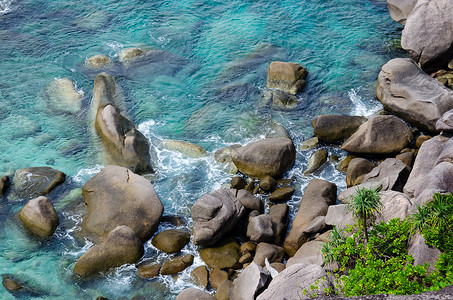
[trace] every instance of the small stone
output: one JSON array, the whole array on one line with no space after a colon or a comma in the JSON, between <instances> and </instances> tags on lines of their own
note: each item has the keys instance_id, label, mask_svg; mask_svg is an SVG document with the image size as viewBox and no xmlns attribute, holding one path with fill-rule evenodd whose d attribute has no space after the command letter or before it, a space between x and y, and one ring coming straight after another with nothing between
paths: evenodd
<instances>
[{"instance_id":1,"label":"small stone","mask_svg":"<svg viewBox=\"0 0 453 300\"><path fill-rule=\"evenodd\" d=\"M245 180L241 177L237 176L235 177L233 177L231 181L231 187L234 189L244 189L247 184Z\"/></svg>"},{"instance_id":2,"label":"small stone","mask_svg":"<svg viewBox=\"0 0 453 300\"><path fill-rule=\"evenodd\" d=\"M139 266L138 268L137 275L144 278L151 278L155 277L159 275L160 267L161 269L161 264L157 264L151 263L153 264L148 264Z\"/></svg>"},{"instance_id":3,"label":"small stone","mask_svg":"<svg viewBox=\"0 0 453 300\"><path fill-rule=\"evenodd\" d=\"M255 255L254 262L262 267L264 267L266 258L268 259L269 263L278 262L282 262L284 258L285 254L285 252L283 248L278 246L262 242L257 245L257 247Z\"/></svg>"},{"instance_id":4,"label":"small stone","mask_svg":"<svg viewBox=\"0 0 453 300\"><path fill-rule=\"evenodd\" d=\"M300 146L300 150L307 150L313 148L320 143L318 137L314 137L312 138L307 140L303 142Z\"/></svg>"},{"instance_id":5,"label":"small stone","mask_svg":"<svg viewBox=\"0 0 453 300\"><path fill-rule=\"evenodd\" d=\"M240 246L240 250L241 254L244 254L246 251L250 253L254 253L256 249L256 244L252 242L249 241L244 243Z\"/></svg>"},{"instance_id":6,"label":"small stone","mask_svg":"<svg viewBox=\"0 0 453 300\"><path fill-rule=\"evenodd\" d=\"M258 193L260 189L261 188L257 185L258 186L255 186L252 192L252 194L258 194Z\"/></svg>"},{"instance_id":7,"label":"small stone","mask_svg":"<svg viewBox=\"0 0 453 300\"><path fill-rule=\"evenodd\" d=\"M295 191L295 189L291 187L282 187L284 188L279 188L272 193L271 194L269 197L269 200L273 202L281 202L289 200Z\"/></svg>"},{"instance_id":8,"label":"small stone","mask_svg":"<svg viewBox=\"0 0 453 300\"><path fill-rule=\"evenodd\" d=\"M240 257L239 262L240 263L244 265L244 264L252 262L253 258L251 254L248 251L246 252Z\"/></svg>"},{"instance_id":9,"label":"small stone","mask_svg":"<svg viewBox=\"0 0 453 300\"><path fill-rule=\"evenodd\" d=\"M415 144L416 148L420 148L423 143L428 140L432 138L431 136L425 135L419 135L421 136L417 137Z\"/></svg>"},{"instance_id":10,"label":"small stone","mask_svg":"<svg viewBox=\"0 0 453 300\"><path fill-rule=\"evenodd\" d=\"M163 223L167 223L172 225L176 227L184 226L185 224L184 220L179 216L175 215L165 215L167 216L162 216L161 220L161 224Z\"/></svg>"},{"instance_id":11,"label":"small stone","mask_svg":"<svg viewBox=\"0 0 453 300\"><path fill-rule=\"evenodd\" d=\"M173 275L178 273L184 270L188 267L193 264L194 256L192 255L188 254L186 255L180 256L173 259L167 260L163 265L161 269L161 275Z\"/></svg>"},{"instance_id":12,"label":"small stone","mask_svg":"<svg viewBox=\"0 0 453 300\"><path fill-rule=\"evenodd\" d=\"M209 277L211 286L215 289L217 289L223 281L224 281L228 279L228 273L218 268L213 268L209 273Z\"/></svg>"},{"instance_id":13,"label":"small stone","mask_svg":"<svg viewBox=\"0 0 453 300\"><path fill-rule=\"evenodd\" d=\"M206 263L208 267L213 268L227 269L230 268L241 268L241 264L239 264L240 253L240 246L236 241L232 240L227 240L221 243L209 248L204 248L199 251L200 256L202 260Z\"/></svg>"},{"instance_id":14,"label":"small stone","mask_svg":"<svg viewBox=\"0 0 453 300\"><path fill-rule=\"evenodd\" d=\"M249 191L247 192L253 193L253 191L255 187L255 183L252 181L248 183L244 188L244 190Z\"/></svg>"},{"instance_id":15,"label":"small stone","mask_svg":"<svg viewBox=\"0 0 453 300\"><path fill-rule=\"evenodd\" d=\"M317 170L327 161L328 156L328 152L324 149L319 149L310 157L307 168L304 172L304 175L315 172Z\"/></svg>"},{"instance_id":16,"label":"small stone","mask_svg":"<svg viewBox=\"0 0 453 300\"><path fill-rule=\"evenodd\" d=\"M277 184L277 182L274 178L270 176L266 176L260 180L259 186L262 190L266 192L270 192L274 190Z\"/></svg>"},{"instance_id":17,"label":"small stone","mask_svg":"<svg viewBox=\"0 0 453 300\"><path fill-rule=\"evenodd\" d=\"M207 288L208 284L208 271L206 267L207 266L199 266L192 271L190 276L195 283L196 284L201 287L206 288Z\"/></svg>"}]
</instances>

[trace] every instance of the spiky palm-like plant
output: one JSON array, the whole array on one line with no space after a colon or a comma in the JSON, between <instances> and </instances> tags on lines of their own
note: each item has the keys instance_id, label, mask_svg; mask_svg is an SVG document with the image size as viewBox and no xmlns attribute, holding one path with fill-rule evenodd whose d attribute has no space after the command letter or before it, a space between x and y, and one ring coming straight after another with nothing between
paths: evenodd
<instances>
[{"instance_id":1,"label":"spiky palm-like plant","mask_svg":"<svg viewBox=\"0 0 453 300\"><path fill-rule=\"evenodd\" d=\"M353 214L358 220L358 222L363 224L363 229L366 242L368 243L368 238L367 221L377 212L381 209L382 205L379 192L381 188L379 187L375 189L358 188L356 192L349 197L348 205L350 210Z\"/></svg>"}]
</instances>

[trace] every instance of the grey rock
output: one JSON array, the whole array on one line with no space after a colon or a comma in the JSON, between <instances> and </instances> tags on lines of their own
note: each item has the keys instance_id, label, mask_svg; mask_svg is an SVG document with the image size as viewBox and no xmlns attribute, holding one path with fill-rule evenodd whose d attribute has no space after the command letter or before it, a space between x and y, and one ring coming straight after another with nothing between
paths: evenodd
<instances>
[{"instance_id":1,"label":"grey rock","mask_svg":"<svg viewBox=\"0 0 453 300\"><path fill-rule=\"evenodd\" d=\"M405 25L406 21L408 17L412 11L418 0L387 0L387 6L391 16L393 20L403 25Z\"/></svg>"},{"instance_id":2,"label":"grey rock","mask_svg":"<svg viewBox=\"0 0 453 300\"><path fill-rule=\"evenodd\" d=\"M413 137L412 131L406 124L396 117L391 115L373 116L366 122L360 126L358 130L341 145L340 148L346 151L354 153L371 154L389 154L401 151L404 148L412 141Z\"/></svg>"},{"instance_id":3,"label":"grey rock","mask_svg":"<svg viewBox=\"0 0 453 300\"><path fill-rule=\"evenodd\" d=\"M445 112L441 118L436 122L436 130L438 131L453 132L453 110L448 110L450 111Z\"/></svg>"},{"instance_id":4,"label":"grey rock","mask_svg":"<svg viewBox=\"0 0 453 300\"><path fill-rule=\"evenodd\" d=\"M331 288L332 284L329 279L325 271L320 266L311 264L295 264L283 270L277 277L275 277L272 281L269 286L256 300L289 299L311 299L310 287L318 281L317 290L321 292L316 294L318 296L325 295L324 289ZM307 289L309 292L304 295L303 289Z\"/></svg>"},{"instance_id":5,"label":"grey rock","mask_svg":"<svg viewBox=\"0 0 453 300\"><path fill-rule=\"evenodd\" d=\"M412 204L410 198L406 195L402 193L394 191L385 191L381 193L381 199L382 207L376 220L376 225L383 221L387 224L391 219L398 218L402 221L409 216L411 210Z\"/></svg>"},{"instance_id":6,"label":"grey rock","mask_svg":"<svg viewBox=\"0 0 453 300\"><path fill-rule=\"evenodd\" d=\"M376 94L378 98L383 104L385 108L399 117L422 130L430 132L436 132L436 123L443 115L446 112L453 108L453 92L421 70L414 61L410 59L397 58L391 60L383 66L378 78Z\"/></svg>"},{"instance_id":7,"label":"grey rock","mask_svg":"<svg viewBox=\"0 0 453 300\"><path fill-rule=\"evenodd\" d=\"M323 149L319 149L310 157L307 168L303 173L304 175L315 172L317 170L326 162L328 157L328 153L327 150Z\"/></svg>"},{"instance_id":8,"label":"grey rock","mask_svg":"<svg viewBox=\"0 0 453 300\"><path fill-rule=\"evenodd\" d=\"M273 177L269 176L265 176L264 178L260 179L260 181L259 185L262 190L266 192L272 192L275 188L277 186L277 182Z\"/></svg>"},{"instance_id":9,"label":"grey rock","mask_svg":"<svg viewBox=\"0 0 453 300\"><path fill-rule=\"evenodd\" d=\"M239 190L236 197L237 197L244 207L250 210L256 210L261 213L264 212L264 204L260 198L253 196L249 191L243 190ZM229 190L231 194L236 195L236 191L234 190Z\"/></svg>"},{"instance_id":10,"label":"grey rock","mask_svg":"<svg viewBox=\"0 0 453 300\"><path fill-rule=\"evenodd\" d=\"M248 224L246 236L253 242L257 243L262 242L269 242L273 239L272 219L271 215L265 214L251 218Z\"/></svg>"},{"instance_id":11,"label":"grey rock","mask_svg":"<svg viewBox=\"0 0 453 300\"><path fill-rule=\"evenodd\" d=\"M267 258L269 262L269 263L278 262L282 263L285 255L285 252L283 248L278 246L262 242L257 245L257 246L254 259L253 261L262 267L266 266L265 265L265 259Z\"/></svg>"},{"instance_id":12,"label":"grey rock","mask_svg":"<svg viewBox=\"0 0 453 300\"><path fill-rule=\"evenodd\" d=\"M293 265L302 263L307 264L314 264L322 267L324 264L324 260L321 251L322 247L324 243L323 242L314 240L315 241L310 241L302 245L295 254L295 255L288 260L286 266L287 268Z\"/></svg>"},{"instance_id":13,"label":"grey rock","mask_svg":"<svg viewBox=\"0 0 453 300\"><path fill-rule=\"evenodd\" d=\"M266 287L271 278L269 271L265 270L260 266L253 262L249 266L245 268L235 280L234 280L230 298L236 300L254 300L258 295L264 287Z\"/></svg>"},{"instance_id":14,"label":"grey rock","mask_svg":"<svg viewBox=\"0 0 453 300\"><path fill-rule=\"evenodd\" d=\"M300 145L300 150L307 150L313 148L319 144L319 140L318 137L313 137L313 138L306 140Z\"/></svg>"},{"instance_id":15,"label":"grey rock","mask_svg":"<svg viewBox=\"0 0 453 300\"><path fill-rule=\"evenodd\" d=\"M429 263L428 272L432 272L435 268L435 264L439 258L441 252L437 248L430 246L426 245L423 235L418 233L410 238L408 245L408 254L413 256L414 260L413 265L424 265L425 263Z\"/></svg>"},{"instance_id":16,"label":"grey rock","mask_svg":"<svg viewBox=\"0 0 453 300\"><path fill-rule=\"evenodd\" d=\"M412 168L415 157L415 154L411 151L403 153L397 155L395 158L401 161L409 167Z\"/></svg>"},{"instance_id":17,"label":"grey rock","mask_svg":"<svg viewBox=\"0 0 453 300\"><path fill-rule=\"evenodd\" d=\"M102 241L116 226L125 225L133 229L143 242L151 238L157 229L163 213L163 206L150 181L136 174L126 168L112 165L103 169L83 185L82 193L85 201L88 207L87 215L82 223L82 232L86 237L95 242Z\"/></svg>"},{"instance_id":18,"label":"grey rock","mask_svg":"<svg viewBox=\"0 0 453 300\"><path fill-rule=\"evenodd\" d=\"M190 254L186 254L186 255L179 256L168 260L164 262L160 271L161 275L173 275L183 271L184 270L188 267L193 264L194 256Z\"/></svg>"},{"instance_id":19,"label":"grey rock","mask_svg":"<svg viewBox=\"0 0 453 300\"><path fill-rule=\"evenodd\" d=\"M195 288L187 288L180 292L176 298L176 300L217 300L213 296L199 289Z\"/></svg>"},{"instance_id":20,"label":"grey rock","mask_svg":"<svg viewBox=\"0 0 453 300\"><path fill-rule=\"evenodd\" d=\"M192 217L194 224L194 243L201 246L213 245L232 229L242 216L245 211L244 207L237 197L235 197L232 191L220 189L212 193L205 195L198 199L192 208Z\"/></svg>"},{"instance_id":21,"label":"grey rock","mask_svg":"<svg viewBox=\"0 0 453 300\"><path fill-rule=\"evenodd\" d=\"M356 222L352 213L349 209L347 204L339 204L337 205L333 205L329 206L327 213L325 217L325 223L328 225L335 226L340 229L341 228L346 228L347 226L355 224Z\"/></svg>"},{"instance_id":22,"label":"grey rock","mask_svg":"<svg viewBox=\"0 0 453 300\"><path fill-rule=\"evenodd\" d=\"M340 142L350 137L363 123L367 121L367 118L359 116L330 115L319 115L312 121L312 125L314 129L314 133L318 138L327 142Z\"/></svg>"},{"instance_id":23,"label":"grey rock","mask_svg":"<svg viewBox=\"0 0 453 300\"><path fill-rule=\"evenodd\" d=\"M282 203L284 204L279 204L271 206L268 213L271 217L272 222L273 238L272 240L274 244L280 246L284 239L286 235L289 219L288 221L289 205Z\"/></svg>"},{"instance_id":24,"label":"grey rock","mask_svg":"<svg viewBox=\"0 0 453 300\"><path fill-rule=\"evenodd\" d=\"M234 163L241 172L252 177L261 178L267 175L274 177L278 177L281 176L294 165L296 151L293 143L291 139L283 138L270 138L251 143L245 146L231 150L231 156Z\"/></svg>"},{"instance_id":25,"label":"grey rock","mask_svg":"<svg viewBox=\"0 0 453 300\"><path fill-rule=\"evenodd\" d=\"M75 274L83 277L95 275L101 272L109 270L111 268L118 267L124 264L137 262L142 256L144 252L143 243L132 229L124 225L116 227L112 232L110 232L105 240L101 243L92 247L77 260L74 269Z\"/></svg>"},{"instance_id":26,"label":"grey rock","mask_svg":"<svg viewBox=\"0 0 453 300\"><path fill-rule=\"evenodd\" d=\"M304 230L303 232L308 235L309 235L320 232L324 229L325 229L327 225L325 221L325 216L319 216L315 218L314 218Z\"/></svg>"},{"instance_id":27,"label":"grey rock","mask_svg":"<svg viewBox=\"0 0 453 300\"><path fill-rule=\"evenodd\" d=\"M295 63L279 62L275 61L270 63L268 71L267 83L267 87L271 89L276 89L294 95L301 91L305 86L306 83L305 80L309 72L299 64Z\"/></svg>"},{"instance_id":28,"label":"grey rock","mask_svg":"<svg viewBox=\"0 0 453 300\"><path fill-rule=\"evenodd\" d=\"M401 42L402 48L406 50L412 58L416 60L425 69L434 68L440 66L446 66L453 53L453 17L453 3L448 0L419 0L413 9L406 21L405 27L402 33Z\"/></svg>"},{"instance_id":29,"label":"grey rock","mask_svg":"<svg viewBox=\"0 0 453 300\"><path fill-rule=\"evenodd\" d=\"M289 233L284 242L284 249L290 256L294 255L301 245L307 241L307 236L304 232L305 228L318 216L325 216L329 205L335 204L337 188L335 184L319 179L312 179L310 182L305 191L300 203L297 214L294 219Z\"/></svg>"},{"instance_id":30,"label":"grey rock","mask_svg":"<svg viewBox=\"0 0 453 300\"><path fill-rule=\"evenodd\" d=\"M366 159L362 158L354 158L349 163L346 175L346 179L347 187L349 187L362 183L363 180L366 174L367 174L374 169L375 165L374 163Z\"/></svg>"},{"instance_id":31,"label":"grey rock","mask_svg":"<svg viewBox=\"0 0 453 300\"><path fill-rule=\"evenodd\" d=\"M22 209L19 214L19 216L22 221L27 229L32 233L40 237L45 237L53 235L56 229L59 224L59 219L57 214L50 200L44 196L40 196L29 201L27 203Z\"/></svg>"}]
</instances>

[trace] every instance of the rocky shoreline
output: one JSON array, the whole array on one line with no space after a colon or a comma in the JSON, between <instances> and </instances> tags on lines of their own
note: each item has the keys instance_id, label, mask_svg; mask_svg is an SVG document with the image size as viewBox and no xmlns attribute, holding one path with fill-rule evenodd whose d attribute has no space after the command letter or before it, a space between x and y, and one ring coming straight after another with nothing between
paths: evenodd
<instances>
[{"instance_id":1,"label":"rocky shoreline","mask_svg":"<svg viewBox=\"0 0 453 300\"><path fill-rule=\"evenodd\" d=\"M453 4L446 0L417 0L399 1L387 0L392 19L404 25L401 44L412 58L395 58L384 65L377 79L376 95L385 107L385 111L368 119L360 116L318 115L312 122L315 137L296 146L284 127L260 141L219 149L214 155L215 160L233 172L230 186L210 192L197 200L191 209L192 227L188 227L180 217L164 215L164 207L148 177L160 167L153 163L148 140L125 114L115 79L109 72L119 67L126 69L160 55L160 50L127 49L119 54L119 62L113 62L106 56L98 55L87 60L86 68L99 74L95 77L89 117L93 140L103 150L101 159L107 166L85 183L81 192L86 208L78 237L92 242L93 246L75 262L74 275L80 280L89 280L119 266L138 263L144 254L144 244L149 240L158 251L175 255L161 264L151 260L137 265L137 277L174 276L194 263L194 255L180 253L189 242L196 246L205 265L195 268L190 275L194 284L200 287L183 290L176 299L306 299L312 297L301 292L315 284L320 291L335 287L327 272L336 270L334 266L325 263L321 253L322 246L329 238L333 227L342 228L357 222L347 207L348 198L360 188L380 188L383 207L380 220L386 222L394 218L405 219L419 207L431 201L434 193L453 193L453 138L453 70ZM57 212L48 195L66 181L64 173L48 167L17 169L13 176L3 176L0 181L1 195L30 200L19 213L19 219L32 236L44 240L53 235L59 223ZM309 79L307 70L300 64L274 61L268 67L267 92L262 100L276 109L291 110L297 106L297 97ZM312 174L329 160L337 164L337 169L346 173L347 189L338 192L336 184L320 179L312 179L305 190L294 219L290 221L288 201L295 191L291 178L285 178L285 173L295 165L296 148L313 151L304 174ZM58 110L73 114L81 110L81 98L69 79L52 81L47 90L49 100ZM414 258L414 264L429 263L432 268L440 255L439 250L427 246L419 233L412 237L408 251ZM202 147L185 141L163 140L161 146L194 158L210 155ZM3 276L3 286L13 294L30 288L8 276ZM449 299L452 291L449 287L441 291L407 298L412 299ZM340 162L322 147L327 144L337 146L351 155ZM351 299L401 299L397 296L375 295ZM156 233L159 225L165 222L172 228Z\"/></svg>"}]
</instances>

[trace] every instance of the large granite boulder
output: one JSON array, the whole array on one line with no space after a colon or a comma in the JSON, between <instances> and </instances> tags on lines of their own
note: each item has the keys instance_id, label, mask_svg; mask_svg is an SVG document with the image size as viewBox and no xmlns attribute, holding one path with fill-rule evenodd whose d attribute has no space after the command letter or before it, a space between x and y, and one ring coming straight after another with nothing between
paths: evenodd
<instances>
[{"instance_id":1,"label":"large granite boulder","mask_svg":"<svg viewBox=\"0 0 453 300\"><path fill-rule=\"evenodd\" d=\"M331 115L319 115L312 121L312 125L314 129L314 133L318 138L327 142L340 142L350 137L363 123L367 121L367 118L360 116Z\"/></svg>"},{"instance_id":2,"label":"large granite boulder","mask_svg":"<svg viewBox=\"0 0 453 300\"><path fill-rule=\"evenodd\" d=\"M381 191L393 190L394 191L402 192L410 173L410 168L406 164L399 160L394 158L388 158L367 174L365 176L361 184L349 188L342 192L338 196L338 200L341 202L346 203L351 195L355 194L358 189L367 188L380 188Z\"/></svg>"},{"instance_id":3,"label":"large granite boulder","mask_svg":"<svg viewBox=\"0 0 453 300\"><path fill-rule=\"evenodd\" d=\"M325 223L328 225L335 226L339 229L344 229L348 227L349 225L353 225L357 222L356 221L353 214L350 210L347 204L340 204L336 205L333 205L329 206L327 213L324 219Z\"/></svg>"},{"instance_id":4,"label":"large granite boulder","mask_svg":"<svg viewBox=\"0 0 453 300\"><path fill-rule=\"evenodd\" d=\"M27 229L32 233L40 237L45 237L53 235L56 229L59 224L59 219L55 210L50 200L44 196L40 196L40 197L30 200L22 209L19 214L19 216L22 221Z\"/></svg>"},{"instance_id":5,"label":"large granite boulder","mask_svg":"<svg viewBox=\"0 0 453 300\"><path fill-rule=\"evenodd\" d=\"M176 253L180 251L190 240L190 234L188 231L180 229L169 229L161 232L153 237L152 241L152 245L158 249L164 252L169 253Z\"/></svg>"},{"instance_id":6,"label":"large granite boulder","mask_svg":"<svg viewBox=\"0 0 453 300\"><path fill-rule=\"evenodd\" d=\"M411 197L416 198L414 202L420 206L431 200L434 193L448 193L453 192L453 155L453 139L440 135L423 143L421 147L414 163L413 169L404 188L404 192Z\"/></svg>"},{"instance_id":7,"label":"large granite boulder","mask_svg":"<svg viewBox=\"0 0 453 300\"><path fill-rule=\"evenodd\" d=\"M234 240L229 239L221 243L211 247L202 249L199 252L201 259L205 262L208 267L213 268L226 269L235 268L239 268L242 266L239 264L240 252L240 245Z\"/></svg>"},{"instance_id":8,"label":"large granite boulder","mask_svg":"<svg viewBox=\"0 0 453 300\"><path fill-rule=\"evenodd\" d=\"M321 251L324 243L320 241L313 240L306 243L302 245L294 255L294 256L290 258L287 262L286 267L297 264L301 263L308 264L314 264L322 267L324 264L324 260Z\"/></svg>"},{"instance_id":9,"label":"large granite boulder","mask_svg":"<svg viewBox=\"0 0 453 300\"><path fill-rule=\"evenodd\" d=\"M271 242L273 235L272 217L267 214L263 214L251 218L248 223L246 235L251 241L256 243L265 242Z\"/></svg>"},{"instance_id":10,"label":"large granite boulder","mask_svg":"<svg viewBox=\"0 0 453 300\"><path fill-rule=\"evenodd\" d=\"M326 295L325 290L333 288L333 286L325 271L320 266L311 264L294 264L281 272L272 280L268 288L263 293L258 296L257 300L291 299L311 299L313 296L310 287L315 284L316 287L316 295L321 296ZM308 293L303 293L305 288Z\"/></svg>"},{"instance_id":11,"label":"large granite boulder","mask_svg":"<svg viewBox=\"0 0 453 300\"><path fill-rule=\"evenodd\" d=\"M65 78L57 79L48 84L44 92L49 108L55 111L60 112L74 114L80 112L82 105L82 99L83 95L82 92L76 90L74 84L71 79Z\"/></svg>"},{"instance_id":12,"label":"large granite boulder","mask_svg":"<svg viewBox=\"0 0 453 300\"><path fill-rule=\"evenodd\" d=\"M381 71L378 77L376 95L383 104L386 109L422 130L430 132L436 132L436 122L442 117L444 113L453 108L453 92L421 70L414 61L410 59L397 58L391 60L383 66Z\"/></svg>"},{"instance_id":13,"label":"large granite boulder","mask_svg":"<svg viewBox=\"0 0 453 300\"><path fill-rule=\"evenodd\" d=\"M59 171L49 167L33 167L31 168L25 168L16 170L13 180L13 187L12 192L14 197L25 198L30 198L47 195L51 191L57 186L61 184L65 181L66 175Z\"/></svg>"},{"instance_id":14,"label":"large granite boulder","mask_svg":"<svg viewBox=\"0 0 453 300\"><path fill-rule=\"evenodd\" d=\"M410 128L402 121L396 117L391 115L373 116L366 122L360 126L358 130L343 143L340 148L346 151L354 153L371 154L389 154L399 152L411 142L413 138L413 134Z\"/></svg>"},{"instance_id":15,"label":"large granite boulder","mask_svg":"<svg viewBox=\"0 0 453 300\"><path fill-rule=\"evenodd\" d=\"M287 93L294 95L301 91L305 86L306 82L305 80L308 74L307 70L299 64L295 63L281 62L275 61L270 63L268 71L267 84L268 88L280 90Z\"/></svg>"},{"instance_id":16,"label":"large granite boulder","mask_svg":"<svg viewBox=\"0 0 453 300\"><path fill-rule=\"evenodd\" d=\"M88 207L87 215L82 223L82 231L87 238L96 242L102 241L108 235L111 230L120 225L125 225L133 229L141 240L144 242L151 238L157 229L163 213L163 205L156 193L151 183L145 178L134 173L126 168L112 165L103 169L83 185L82 193L85 201Z\"/></svg>"},{"instance_id":17,"label":"large granite boulder","mask_svg":"<svg viewBox=\"0 0 453 300\"><path fill-rule=\"evenodd\" d=\"M180 292L176 298L176 300L216 300L216 298L200 289L194 288L187 288Z\"/></svg>"},{"instance_id":18,"label":"large granite boulder","mask_svg":"<svg viewBox=\"0 0 453 300\"><path fill-rule=\"evenodd\" d=\"M409 216L412 208L412 203L409 197L403 193L398 192L394 191L382 191L380 197L382 205L376 220L375 223L378 224L383 221L383 222L388 223L391 219L398 218L401 220L403 220Z\"/></svg>"},{"instance_id":19,"label":"large granite boulder","mask_svg":"<svg viewBox=\"0 0 453 300\"><path fill-rule=\"evenodd\" d=\"M447 133L453 132L453 109L448 111L436 122L436 130L440 132L449 132Z\"/></svg>"},{"instance_id":20,"label":"large granite boulder","mask_svg":"<svg viewBox=\"0 0 453 300\"><path fill-rule=\"evenodd\" d=\"M120 225L108 234L107 238L101 243L92 247L77 260L74 269L74 273L80 276L87 276L94 275L100 272L106 271L111 268L118 267L124 264L137 262L142 256L144 252L143 244L141 240L133 230L125 225Z\"/></svg>"},{"instance_id":21,"label":"large granite boulder","mask_svg":"<svg viewBox=\"0 0 453 300\"><path fill-rule=\"evenodd\" d=\"M126 167L139 174L149 173L154 172L150 162L150 145L146 137L137 130L132 122L120 114L118 109L111 104L108 104L99 108L96 116L95 127L102 141L107 153L107 159L110 163Z\"/></svg>"},{"instance_id":22,"label":"large granite boulder","mask_svg":"<svg viewBox=\"0 0 453 300\"><path fill-rule=\"evenodd\" d=\"M261 178L265 176L279 177L281 176L294 165L296 152L294 145L291 139L283 138L268 138L237 148L231 150L231 156L234 163L241 172L252 177Z\"/></svg>"},{"instance_id":23,"label":"large granite boulder","mask_svg":"<svg viewBox=\"0 0 453 300\"><path fill-rule=\"evenodd\" d=\"M192 208L192 214L194 233L194 243L202 246L213 245L232 229L243 215L245 211L244 207L240 201L235 195L235 191L221 189L209 194L204 195L196 201Z\"/></svg>"},{"instance_id":24,"label":"large granite boulder","mask_svg":"<svg viewBox=\"0 0 453 300\"><path fill-rule=\"evenodd\" d=\"M241 300L254 300L258 296L262 289L266 287L271 278L269 271L265 270L260 266L253 262L248 266L247 266L233 282L233 287L230 294L230 299Z\"/></svg>"},{"instance_id":25,"label":"large granite boulder","mask_svg":"<svg viewBox=\"0 0 453 300\"><path fill-rule=\"evenodd\" d=\"M423 69L432 69L441 66L446 66L453 54L453 2L449 0L419 0L408 17L402 34L401 43L402 48L406 50L412 58L416 60L421 65Z\"/></svg>"},{"instance_id":26,"label":"large granite boulder","mask_svg":"<svg viewBox=\"0 0 453 300\"><path fill-rule=\"evenodd\" d=\"M300 246L306 242L308 237L304 232L307 226L317 217L326 215L329 205L335 204L336 198L337 188L335 184L319 179L312 179L308 185L300 202L298 211L294 219L289 233L284 242L283 246L286 252L292 257L300 247Z\"/></svg>"},{"instance_id":27,"label":"large granite boulder","mask_svg":"<svg viewBox=\"0 0 453 300\"><path fill-rule=\"evenodd\" d=\"M393 20L403 25L405 25L406 21L408 17L412 11L418 0L387 0L387 6L391 16Z\"/></svg>"},{"instance_id":28,"label":"large granite boulder","mask_svg":"<svg viewBox=\"0 0 453 300\"><path fill-rule=\"evenodd\" d=\"M408 254L413 256L414 260L413 265L423 265L427 262L429 264L428 268L428 272L434 271L436 262L437 262L441 253L438 249L432 246L426 245L424 237L421 233L417 233L409 239L408 246Z\"/></svg>"}]
</instances>

